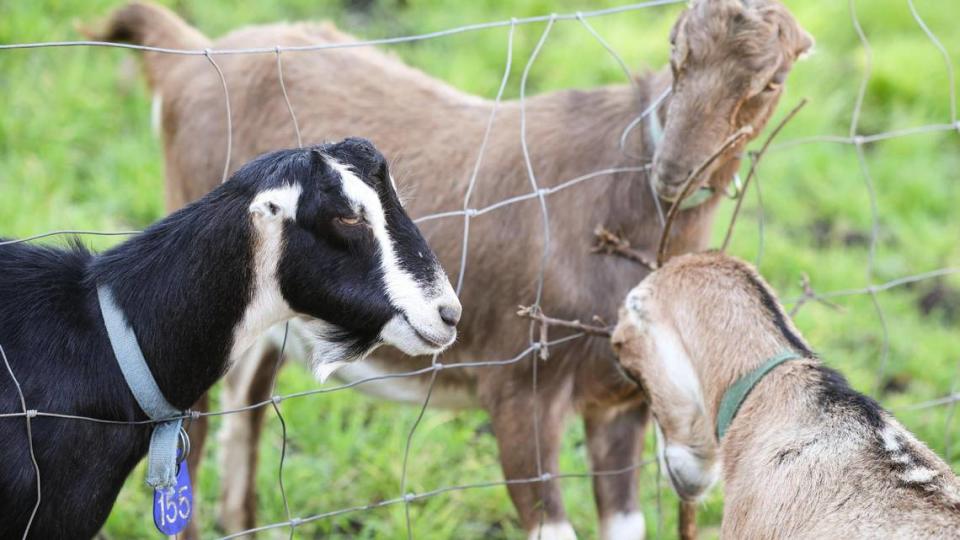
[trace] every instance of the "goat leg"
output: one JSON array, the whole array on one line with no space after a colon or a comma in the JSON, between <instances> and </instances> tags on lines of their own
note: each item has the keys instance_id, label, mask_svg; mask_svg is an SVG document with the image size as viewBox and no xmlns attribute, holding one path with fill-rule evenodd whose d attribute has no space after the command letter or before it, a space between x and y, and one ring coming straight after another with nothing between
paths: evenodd
<instances>
[{"instance_id":1,"label":"goat leg","mask_svg":"<svg viewBox=\"0 0 960 540\"><path fill-rule=\"evenodd\" d=\"M696 508L696 503L689 501L682 501L679 503L678 516L678 533L680 540L695 540L697 537Z\"/></svg>"}]
</instances>

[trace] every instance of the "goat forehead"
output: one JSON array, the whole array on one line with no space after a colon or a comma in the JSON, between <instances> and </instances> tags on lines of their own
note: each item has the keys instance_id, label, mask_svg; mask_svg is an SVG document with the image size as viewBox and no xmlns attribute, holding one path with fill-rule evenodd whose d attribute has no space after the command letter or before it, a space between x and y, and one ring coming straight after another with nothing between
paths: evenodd
<instances>
[{"instance_id":1,"label":"goat forehead","mask_svg":"<svg viewBox=\"0 0 960 540\"><path fill-rule=\"evenodd\" d=\"M446 278L434 254L413 223L406 216L397 197L381 197L375 189L357 177L352 168L332 159L328 159L332 168L339 173L343 182L343 192L347 199L353 201L351 204L363 207L371 224L380 235L381 239L393 249L388 271L395 268L417 283L416 288L424 287L431 290L425 292L430 296L438 295L442 286L438 284ZM393 176L388 180L393 184Z\"/></svg>"},{"instance_id":2,"label":"goat forehead","mask_svg":"<svg viewBox=\"0 0 960 540\"><path fill-rule=\"evenodd\" d=\"M367 214L367 219L382 219L384 214L382 203L376 190L361 179L350 165L341 162L331 157L325 157L328 164L337 174L340 190L350 206L356 211L363 209Z\"/></svg>"},{"instance_id":3,"label":"goat forehead","mask_svg":"<svg viewBox=\"0 0 960 540\"><path fill-rule=\"evenodd\" d=\"M329 165L340 175L343 193L355 209L362 208L379 244L387 291L392 300L399 306L410 300L431 296L438 291L431 290L442 276L432 253L416 232L412 223L408 224L411 230L403 230L403 220L388 222L387 215L380 198L375 190L359 178L350 167L328 157ZM402 230L391 230L397 226ZM394 200L387 204L395 204Z\"/></svg>"},{"instance_id":4,"label":"goat forehead","mask_svg":"<svg viewBox=\"0 0 960 540\"><path fill-rule=\"evenodd\" d=\"M759 13L744 8L738 3L717 2L714 7L706 9L705 13L696 12L684 22L684 36L689 57L705 62L714 62L721 58L733 59L742 64L750 66L768 66L772 63L776 63L780 48L778 27L763 20Z\"/></svg>"}]
</instances>

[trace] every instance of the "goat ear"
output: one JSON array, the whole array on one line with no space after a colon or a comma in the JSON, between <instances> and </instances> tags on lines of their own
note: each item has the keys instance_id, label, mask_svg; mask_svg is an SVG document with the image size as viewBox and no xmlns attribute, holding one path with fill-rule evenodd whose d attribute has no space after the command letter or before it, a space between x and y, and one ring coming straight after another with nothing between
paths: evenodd
<instances>
[{"instance_id":1,"label":"goat ear","mask_svg":"<svg viewBox=\"0 0 960 540\"><path fill-rule=\"evenodd\" d=\"M780 40L783 45L792 55L793 59L805 58L811 51L815 43L814 39L807 31L802 28L786 7L778 3L770 5L764 14L764 18L778 27Z\"/></svg>"},{"instance_id":2,"label":"goat ear","mask_svg":"<svg viewBox=\"0 0 960 540\"><path fill-rule=\"evenodd\" d=\"M258 217L270 219L278 216L281 212L279 205L272 201L268 200L261 200L259 201L255 201L250 207L250 213Z\"/></svg>"},{"instance_id":3,"label":"goat ear","mask_svg":"<svg viewBox=\"0 0 960 540\"><path fill-rule=\"evenodd\" d=\"M811 34L810 34L801 28L799 30L800 38L795 48L794 52L797 59L805 59L814 53L815 40Z\"/></svg>"},{"instance_id":4,"label":"goat ear","mask_svg":"<svg viewBox=\"0 0 960 540\"><path fill-rule=\"evenodd\" d=\"M322 174L330 169L330 165L327 161L329 157L319 148L315 147L309 152L310 162L310 166L314 174Z\"/></svg>"},{"instance_id":5,"label":"goat ear","mask_svg":"<svg viewBox=\"0 0 960 540\"><path fill-rule=\"evenodd\" d=\"M669 36L669 40L676 53L678 63L681 64L685 61L687 54L686 32L685 25L692 9L694 9L692 5L681 13L671 30Z\"/></svg>"},{"instance_id":6,"label":"goat ear","mask_svg":"<svg viewBox=\"0 0 960 540\"><path fill-rule=\"evenodd\" d=\"M256 218L271 221L296 218L297 209L301 187L296 184L266 190L258 193L249 207L249 213Z\"/></svg>"}]
</instances>

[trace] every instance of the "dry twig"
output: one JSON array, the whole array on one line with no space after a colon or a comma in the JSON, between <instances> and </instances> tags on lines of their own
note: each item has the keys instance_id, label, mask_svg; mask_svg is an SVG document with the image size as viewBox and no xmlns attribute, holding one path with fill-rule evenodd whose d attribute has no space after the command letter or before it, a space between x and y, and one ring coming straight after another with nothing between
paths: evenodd
<instances>
[{"instance_id":1,"label":"dry twig","mask_svg":"<svg viewBox=\"0 0 960 540\"><path fill-rule=\"evenodd\" d=\"M652 270L656 270L656 264L640 251L632 248L629 242L623 236L608 229L601 225L596 228L594 235L597 243L592 247L592 253L600 253L617 255L638 263Z\"/></svg>"},{"instance_id":2,"label":"dry twig","mask_svg":"<svg viewBox=\"0 0 960 540\"><path fill-rule=\"evenodd\" d=\"M808 102L807 98L803 98L777 125L771 132L764 142L759 151L751 154L751 165L747 176L742 187L729 225L723 242L721 247L721 251L725 252L731 238L733 229L737 220L742 204L742 203L751 181L755 174L760 161L773 140L790 120L792 120L802 107Z\"/></svg>"},{"instance_id":3,"label":"dry twig","mask_svg":"<svg viewBox=\"0 0 960 540\"><path fill-rule=\"evenodd\" d=\"M843 311L843 307L826 299L821 297L812 287L809 277L806 273L803 273L801 279L801 285L803 289L803 294L788 314L792 318L798 313L801 307L809 301L816 301L836 311Z\"/></svg>"},{"instance_id":4,"label":"dry twig","mask_svg":"<svg viewBox=\"0 0 960 540\"><path fill-rule=\"evenodd\" d=\"M612 334L610 327L605 325L601 326L582 323L578 320L570 320L558 319L547 316L536 306L525 306L519 305L517 313L518 316L536 321L545 326L552 326L576 330L585 334L609 338ZM603 324L602 318L594 317L595 321Z\"/></svg>"},{"instance_id":5,"label":"dry twig","mask_svg":"<svg viewBox=\"0 0 960 540\"><path fill-rule=\"evenodd\" d=\"M665 261L669 243L669 237L673 222L678 214L683 202L690 194L697 178L720 156L743 138L753 133L753 126L747 125L740 128L729 137L709 156L695 169L690 173L684 182L684 186L677 200L671 204L661 236L657 253L656 266L661 266Z\"/></svg>"}]
</instances>

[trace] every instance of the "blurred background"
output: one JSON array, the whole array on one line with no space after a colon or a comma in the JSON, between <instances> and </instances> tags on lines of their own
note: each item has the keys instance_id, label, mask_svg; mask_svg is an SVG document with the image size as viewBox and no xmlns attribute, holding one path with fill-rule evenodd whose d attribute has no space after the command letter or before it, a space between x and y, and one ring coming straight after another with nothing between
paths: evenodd
<instances>
[{"instance_id":1,"label":"blurred background","mask_svg":"<svg viewBox=\"0 0 960 540\"><path fill-rule=\"evenodd\" d=\"M787 304L802 295L804 275L819 294L868 287L867 265L873 222L867 181L854 145L820 140L791 144L819 134L847 137L866 68L871 67L856 133L870 135L957 121L949 74L960 57L960 3L914 0L914 7L953 58L945 59L911 13L907 0L852 1L870 48L859 40L847 1L787 0L786 4L817 41L816 53L793 69L774 124L804 96L811 101L787 127L759 169L763 211L754 192L749 193L730 251L756 263ZM128 230L141 228L162 216L162 145L150 127L150 98L132 50L75 47L0 51L0 237L21 237L58 229ZM926 402L960 391L960 277L953 274L914 281L877 293L876 305L867 293L830 298L837 305L809 302L795 315L797 325L828 364L843 371L857 389L878 398L909 428L960 471L960 445L952 401L927 407ZM283 402L289 442L284 478L293 515L307 516L399 496L402 448L419 410L344 391ZM942 129L897 136L863 145L864 164L876 189L877 235L874 284L960 265L960 152L960 132ZM211 37L241 26L268 22L329 19L360 38L399 36L482 22L616 6L619 2L575 0L284 0L267 3L218 0L161 1ZM413 437L407 489L414 492L503 478L488 420L483 412L428 411ZM493 98L502 74L508 29L502 27L388 48L407 62L470 93ZM523 538L505 487L449 492L410 505L413 533L418 538ZM528 94L626 82L613 58L575 21L557 23L528 79ZM74 25L96 22L121 3L111 0L0 2L0 44L81 39ZM635 70L658 69L667 61L669 29L682 6L672 5L595 18L589 22ZM397 505L318 521L296 529L296 538L393 538L405 535L404 507ZM103 533L109 538L154 538L150 495L139 469L130 477ZM287 520L276 479L282 436L277 418L268 411L258 481L260 524ZM665 482L658 512L656 472L652 466L641 469L640 489L650 537L675 537L676 501ZM596 519L589 478L564 480L565 503L581 538L596 538ZM217 536L214 505L218 491L215 439L207 443L196 514L205 536ZM517 29L509 98L517 96L521 71L544 26L532 23ZM566 438L562 471L588 470L581 425L573 421ZM715 490L698 516L704 538L716 537L722 506L721 490ZM291 365L282 371L279 392L288 393L316 387L304 369ZM719 243L733 205L727 202L715 228ZM120 239L84 236L87 244L103 249Z\"/></svg>"}]
</instances>

